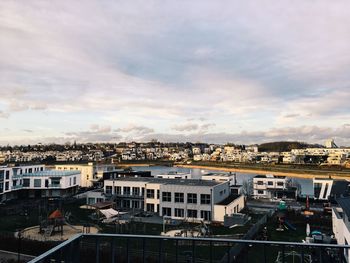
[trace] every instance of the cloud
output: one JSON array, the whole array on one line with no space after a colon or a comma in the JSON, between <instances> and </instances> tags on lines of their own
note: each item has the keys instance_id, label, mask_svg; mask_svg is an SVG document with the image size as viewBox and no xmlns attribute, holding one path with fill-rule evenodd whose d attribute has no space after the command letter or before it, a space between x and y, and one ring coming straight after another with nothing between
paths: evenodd
<instances>
[{"instance_id":1,"label":"cloud","mask_svg":"<svg viewBox=\"0 0 350 263\"><path fill-rule=\"evenodd\" d=\"M199 125L195 123L186 123L184 124L179 124L172 126L172 129L176 131L182 131L180 132L186 131L190 131L197 130L199 127Z\"/></svg>"},{"instance_id":2,"label":"cloud","mask_svg":"<svg viewBox=\"0 0 350 263\"><path fill-rule=\"evenodd\" d=\"M130 133L131 133L137 136L142 135L149 134L154 132L154 129L144 126L140 126L132 124L129 125L123 128L116 129L117 132Z\"/></svg>"}]
</instances>

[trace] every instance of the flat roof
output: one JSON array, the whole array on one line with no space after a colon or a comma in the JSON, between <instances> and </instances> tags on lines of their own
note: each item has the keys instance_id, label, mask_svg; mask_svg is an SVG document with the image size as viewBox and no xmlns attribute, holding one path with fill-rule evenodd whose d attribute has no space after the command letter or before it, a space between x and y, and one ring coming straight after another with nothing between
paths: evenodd
<instances>
[{"instance_id":1,"label":"flat roof","mask_svg":"<svg viewBox=\"0 0 350 263\"><path fill-rule=\"evenodd\" d=\"M234 201L236 199L242 195L237 195L231 194L231 195L227 197L227 198L217 204L218 205L227 205Z\"/></svg>"},{"instance_id":2,"label":"flat roof","mask_svg":"<svg viewBox=\"0 0 350 263\"><path fill-rule=\"evenodd\" d=\"M19 174L16 176L29 177L46 177L44 176L53 177L59 177L70 176L80 174L80 171L75 171L57 170L46 170L42 171L36 171L32 173L27 173Z\"/></svg>"},{"instance_id":3,"label":"flat roof","mask_svg":"<svg viewBox=\"0 0 350 263\"><path fill-rule=\"evenodd\" d=\"M158 178L138 177L122 177L118 178L105 180L108 181L128 181L137 182L137 181L141 182L150 183L157 183L167 185L172 185L203 186L215 186L224 183L228 183L226 182L222 182L206 180L196 179L178 179Z\"/></svg>"},{"instance_id":4,"label":"flat roof","mask_svg":"<svg viewBox=\"0 0 350 263\"><path fill-rule=\"evenodd\" d=\"M287 176L282 176L268 175L257 175L253 178L266 178L275 179L273 178L280 179L285 179L286 177Z\"/></svg>"}]
</instances>

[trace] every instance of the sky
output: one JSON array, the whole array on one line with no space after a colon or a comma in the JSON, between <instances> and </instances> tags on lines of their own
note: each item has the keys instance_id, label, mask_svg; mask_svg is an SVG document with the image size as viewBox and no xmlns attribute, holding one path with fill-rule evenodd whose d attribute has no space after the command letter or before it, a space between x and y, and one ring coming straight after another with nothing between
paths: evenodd
<instances>
[{"instance_id":1,"label":"sky","mask_svg":"<svg viewBox=\"0 0 350 263\"><path fill-rule=\"evenodd\" d=\"M295 140L312 143L321 143L333 137L338 145L350 146L350 2L346 0L280 1L271 0L223 1L198 0L186 1L128 1L92 0L80 1L60 0L44 1L0 0L0 145L17 144L80 142L106 142L159 140L173 142L181 141L246 144L285 140Z\"/></svg>"}]
</instances>

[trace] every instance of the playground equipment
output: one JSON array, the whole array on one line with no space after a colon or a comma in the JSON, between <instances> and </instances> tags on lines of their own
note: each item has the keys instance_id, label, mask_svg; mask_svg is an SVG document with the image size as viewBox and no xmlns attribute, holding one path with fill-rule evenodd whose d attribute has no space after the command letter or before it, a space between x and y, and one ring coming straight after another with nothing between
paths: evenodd
<instances>
[{"instance_id":1,"label":"playground equipment","mask_svg":"<svg viewBox=\"0 0 350 263\"><path fill-rule=\"evenodd\" d=\"M290 230L296 231L296 227L286 220L286 216L287 208L286 204L284 201L280 201L280 202L277 209L277 216L279 224L278 228L275 230L280 231L282 231L292 229Z\"/></svg>"}]
</instances>

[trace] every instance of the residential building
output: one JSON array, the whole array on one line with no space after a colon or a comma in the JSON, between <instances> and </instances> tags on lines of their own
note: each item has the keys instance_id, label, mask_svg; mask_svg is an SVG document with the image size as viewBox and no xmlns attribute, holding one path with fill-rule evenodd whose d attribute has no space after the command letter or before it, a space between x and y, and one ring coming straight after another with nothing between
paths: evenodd
<instances>
[{"instance_id":1,"label":"residential building","mask_svg":"<svg viewBox=\"0 0 350 263\"><path fill-rule=\"evenodd\" d=\"M283 199L296 199L299 191L296 187L290 186L287 179L285 176L263 175L258 175L253 178L253 194L254 198Z\"/></svg>"},{"instance_id":2,"label":"residential building","mask_svg":"<svg viewBox=\"0 0 350 263\"><path fill-rule=\"evenodd\" d=\"M0 199L5 200L21 198L59 197L63 197L72 195L77 191L80 181L80 171L68 171L46 170L44 165L32 165L30 166L20 166L8 167L6 166L0 167Z\"/></svg>"},{"instance_id":3,"label":"residential building","mask_svg":"<svg viewBox=\"0 0 350 263\"><path fill-rule=\"evenodd\" d=\"M348 196L350 192L349 190L350 182L346 180L334 180L330 178L314 178L313 180L314 198L320 200L334 200L337 198L341 197Z\"/></svg>"},{"instance_id":4,"label":"residential building","mask_svg":"<svg viewBox=\"0 0 350 263\"><path fill-rule=\"evenodd\" d=\"M157 213L161 216L177 219L187 220L195 222L202 221L214 221L223 222L225 217L241 211L244 207L244 198L238 195L232 197L230 189L230 184L228 181L222 182L209 180L187 179L141 178L119 178L112 180L105 180L104 185L104 193L116 202L116 208L130 210L137 209Z\"/></svg>"},{"instance_id":5,"label":"residential building","mask_svg":"<svg viewBox=\"0 0 350 263\"><path fill-rule=\"evenodd\" d=\"M100 171L101 172L107 171L111 171L115 170L115 165L99 164L95 164L91 162L90 163L84 164L65 164L55 165L55 169L57 170L70 171L80 171L81 175L81 179L80 184L81 187L92 187L94 182L99 180L101 178L97 177L101 175Z\"/></svg>"}]
</instances>

